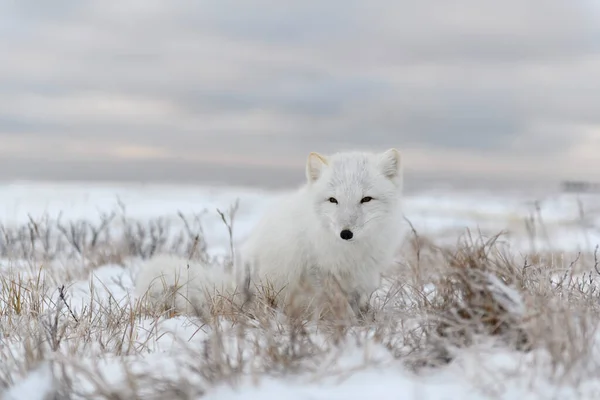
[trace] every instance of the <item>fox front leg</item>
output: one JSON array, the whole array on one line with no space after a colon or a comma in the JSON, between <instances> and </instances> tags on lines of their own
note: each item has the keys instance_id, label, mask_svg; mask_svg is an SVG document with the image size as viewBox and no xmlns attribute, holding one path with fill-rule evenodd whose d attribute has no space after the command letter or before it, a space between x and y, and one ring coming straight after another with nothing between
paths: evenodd
<instances>
[{"instance_id":1,"label":"fox front leg","mask_svg":"<svg viewBox=\"0 0 600 400\"><path fill-rule=\"evenodd\" d=\"M359 320L365 320L371 310L370 301L370 296L363 292L353 291L350 295L348 300L353 311Z\"/></svg>"}]
</instances>

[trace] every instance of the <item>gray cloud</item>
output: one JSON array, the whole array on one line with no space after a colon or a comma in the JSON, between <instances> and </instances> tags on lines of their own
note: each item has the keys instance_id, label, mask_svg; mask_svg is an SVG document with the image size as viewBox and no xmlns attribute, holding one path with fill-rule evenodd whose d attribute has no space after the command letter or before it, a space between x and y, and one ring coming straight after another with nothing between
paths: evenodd
<instances>
[{"instance_id":1,"label":"gray cloud","mask_svg":"<svg viewBox=\"0 0 600 400\"><path fill-rule=\"evenodd\" d=\"M41 162L94 159L98 169L91 175L100 177L114 158L127 165L161 159L156 175L183 168L178 156L200 169L220 158L231 165L259 165L267 171L280 167L301 168L307 150L333 151L340 148L396 146L406 150L408 163L414 153L415 174L430 156L447 153L448 163L439 174L454 170L450 160L490 155L484 162L497 163L498 178L516 162L524 164L523 176L554 178L558 167L549 157L574 163L567 172L580 175L597 165L592 159L580 163L580 150L600 136L600 80L600 10L589 1L540 0L492 2L473 0L450 2L431 0L417 2L384 0L368 3L353 0L278 2L266 1L123 0L119 2L60 0L47 5L29 0L1 4L0 13L8 23L0 25L0 46L8 56L0 66L0 136L12 161L39 159L40 163L19 162L22 173L41 176Z\"/></svg>"}]
</instances>

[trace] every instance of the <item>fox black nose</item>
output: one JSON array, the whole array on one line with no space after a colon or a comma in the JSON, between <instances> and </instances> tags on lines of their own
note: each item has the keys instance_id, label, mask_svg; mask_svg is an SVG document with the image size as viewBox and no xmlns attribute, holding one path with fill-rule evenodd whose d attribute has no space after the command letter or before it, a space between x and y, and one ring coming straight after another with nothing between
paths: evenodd
<instances>
[{"instance_id":1,"label":"fox black nose","mask_svg":"<svg viewBox=\"0 0 600 400\"><path fill-rule=\"evenodd\" d=\"M341 231L340 236L342 239L347 240L352 239L353 235L353 232L349 230L346 229Z\"/></svg>"}]
</instances>

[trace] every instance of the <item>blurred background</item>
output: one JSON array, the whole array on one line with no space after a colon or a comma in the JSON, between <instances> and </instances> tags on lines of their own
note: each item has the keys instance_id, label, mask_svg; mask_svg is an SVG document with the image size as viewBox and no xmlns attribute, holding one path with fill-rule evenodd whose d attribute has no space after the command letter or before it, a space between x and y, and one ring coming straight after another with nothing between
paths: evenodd
<instances>
[{"instance_id":1,"label":"blurred background","mask_svg":"<svg viewBox=\"0 0 600 400\"><path fill-rule=\"evenodd\" d=\"M407 191L439 185L452 187L541 189L558 187L563 179L596 182L600 177L600 6L595 0L461 0L285 1L83 0L42 2L29 0L0 0L0 180L34 180L137 181L287 187L303 182L305 158L309 151L329 152L353 148L380 150L394 146L404 153Z\"/></svg>"}]
</instances>

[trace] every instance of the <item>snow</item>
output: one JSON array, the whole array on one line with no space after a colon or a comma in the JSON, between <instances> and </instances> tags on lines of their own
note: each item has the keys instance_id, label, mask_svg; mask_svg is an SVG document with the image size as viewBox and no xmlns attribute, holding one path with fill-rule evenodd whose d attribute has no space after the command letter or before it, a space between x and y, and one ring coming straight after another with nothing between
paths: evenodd
<instances>
[{"instance_id":1,"label":"snow","mask_svg":"<svg viewBox=\"0 0 600 400\"><path fill-rule=\"evenodd\" d=\"M48 363L44 363L32 371L23 379L15 384L8 392L4 394L3 400L19 400L23 399L32 400L45 400L48 393L51 393L53 389L52 371Z\"/></svg>"},{"instance_id":2,"label":"snow","mask_svg":"<svg viewBox=\"0 0 600 400\"><path fill-rule=\"evenodd\" d=\"M508 399L591 398L600 390L600 383L592 378L573 390L569 385L536 380L537 366L531 366L533 354L526 356L486 348L463 353L459 360L447 367L417 375L409 371L382 346L366 339L366 347L344 346L345 353L332 365L324 363L316 374L276 377L248 376L233 385L223 383L209 389L205 398L214 399L364 399L369 397L381 399L484 399L493 396L485 390L498 391L496 398ZM202 223L209 247L215 253L226 253L228 246L228 233L215 209L225 210L239 200L234 229L236 243L244 238L260 216L283 193L246 188L118 184L20 182L0 185L0 221L6 226L16 226L49 216L64 221L83 219L99 221L100 216L125 205L127 217L139 220L163 217L171 221L179 221L178 212L188 215L203 213ZM405 200L405 215L419 234L434 236L453 244L466 228L493 233L503 230L510 232L512 244L517 251L534 246L538 249L548 246L555 251L592 251L600 239L599 197L591 195L550 194L543 198L530 198L525 194L498 194L475 192L431 192L409 194ZM146 342L150 353L131 362L138 368L166 377L184 371L180 359L182 342L198 347L207 334L183 315L158 321L152 318L143 319L136 328L137 342ZM136 260L128 260L128 268L109 262L92 270L88 276L73 280L66 289L73 313L80 316L92 303L97 307L131 307ZM42 399L53 388L52 371L46 362L12 384L2 399ZM116 387L125 374L115 359L106 356L102 370ZM544 232L547 240L529 240L525 221L533 216L536 229ZM520 311L524 306L517 294L507 288L499 294ZM491 379L488 370L512 369L512 378ZM2 274L11 268L26 268L16 261L2 262ZM103 350L99 344L88 349L89 361L99 356ZM535 201L541 208L536 212ZM150 335L157 330L163 333Z\"/></svg>"}]
</instances>

